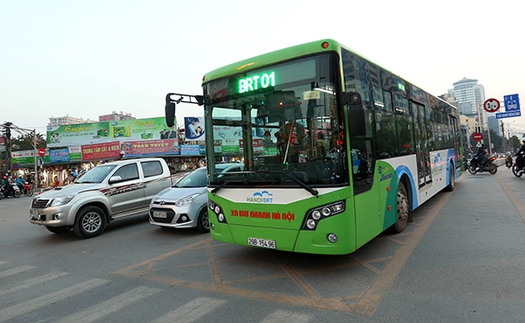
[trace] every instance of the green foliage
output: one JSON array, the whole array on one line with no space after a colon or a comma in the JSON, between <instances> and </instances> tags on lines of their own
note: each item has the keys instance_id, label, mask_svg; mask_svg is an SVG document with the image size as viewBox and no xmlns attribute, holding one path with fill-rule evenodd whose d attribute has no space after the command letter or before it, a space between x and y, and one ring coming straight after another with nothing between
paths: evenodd
<instances>
[{"instance_id":1,"label":"green foliage","mask_svg":"<svg viewBox=\"0 0 525 323\"><path fill-rule=\"evenodd\" d=\"M12 137L11 140L11 145L12 151L17 151L30 150L34 149L33 142L33 136L29 135L30 134L26 134L24 135L20 135L17 137ZM36 148L45 148L46 146L46 140L41 133L37 133L35 137L36 144Z\"/></svg>"}]
</instances>

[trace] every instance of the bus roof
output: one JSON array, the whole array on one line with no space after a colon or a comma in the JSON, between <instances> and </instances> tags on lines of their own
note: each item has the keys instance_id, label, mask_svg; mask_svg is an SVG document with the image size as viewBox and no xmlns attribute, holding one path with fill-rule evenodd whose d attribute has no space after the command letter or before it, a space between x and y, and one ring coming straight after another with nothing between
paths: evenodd
<instances>
[{"instance_id":1,"label":"bus roof","mask_svg":"<svg viewBox=\"0 0 525 323\"><path fill-rule=\"evenodd\" d=\"M335 51L340 52L341 44L334 40L329 39L320 40L293 46L267 53L233 63L214 70L205 74L203 79L203 83L231 75L231 74L248 71L260 68L273 63L284 61L295 58L321 52ZM324 42L328 42L328 47L323 49L322 45Z\"/></svg>"},{"instance_id":2,"label":"bus roof","mask_svg":"<svg viewBox=\"0 0 525 323\"><path fill-rule=\"evenodd\" d=\"M417 86L411 82L376 63L336 41L330 38L326 38L281 49L263 54L227 65L211 71L205 74L203 78L203 84L221 78L230 76L237 73L249 71L263 67L277 62L281 62L300 57L316 53L334 51L340 53L342 47L380 67L413 86ZM427 92L429 94L450 106L450 104L444 100ZM322 47L325 41L329 45L325 48Z\"/></svg>"}]
</instances>

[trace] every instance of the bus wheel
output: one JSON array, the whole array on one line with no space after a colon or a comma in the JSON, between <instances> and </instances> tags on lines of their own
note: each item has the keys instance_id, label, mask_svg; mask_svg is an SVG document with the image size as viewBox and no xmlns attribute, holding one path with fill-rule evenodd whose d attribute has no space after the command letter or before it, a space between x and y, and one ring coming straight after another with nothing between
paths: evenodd
<instances>
[{"instance_id":1,"label":"bus wheel","mask_svg":"<svg viewBox=\"0 0 525 323\"><path fill-rule=\"evenodd\" d=\"M404 184L400 181L397 196L397 219L395 223L390 227L390 231L395 233L399 233L405 230L408 221L409 209L409 204L407 192Z\"/></svg>"}]
</instances>

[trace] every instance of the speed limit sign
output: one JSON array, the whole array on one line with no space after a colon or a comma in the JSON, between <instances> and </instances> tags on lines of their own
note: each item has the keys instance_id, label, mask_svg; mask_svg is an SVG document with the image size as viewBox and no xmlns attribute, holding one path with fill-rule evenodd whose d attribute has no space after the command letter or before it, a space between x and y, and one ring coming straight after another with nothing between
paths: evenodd
<instances>
[{"instance_id":1,"label":"speed limit sign","mask_svg":"<svg viewBox=\"0 0 525 323\"><path fill-rule=\"evenodd\" d=\"M490 98L485 101L483 105L484 108L487 112L492 113L498 111L500 107L500 103L499 100L492 98Z\"/></svg>"}]
</instances>

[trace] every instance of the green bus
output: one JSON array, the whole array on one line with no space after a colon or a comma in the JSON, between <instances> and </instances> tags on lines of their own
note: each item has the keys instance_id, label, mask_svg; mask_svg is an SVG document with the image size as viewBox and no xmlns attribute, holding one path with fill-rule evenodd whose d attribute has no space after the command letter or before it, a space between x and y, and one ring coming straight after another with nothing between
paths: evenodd
<instances>
[{"instance_id":1,"label":"green bus","mask_svg":"<svg viewBox=\"0 0 525 323\"><path fill-rule=\"evenodd\" d=\"M171 93L167 95L166 117L173 123L175 102L197 103L204 107L206 151L208 174L208 213L211 236L216 240L234 244L313 254L347 254L353 252L384 231L402 232L408 224L409 213L443 189L453 190L460 161L460 135L457 109L445 101L432 95L331 39L325 39L283 49L241 61L209 72L203 78L203 95L193 96ZM235 172L220 173L215 166L220 163L239 163L241 167Z\"/></svg>"}]
</instances>

